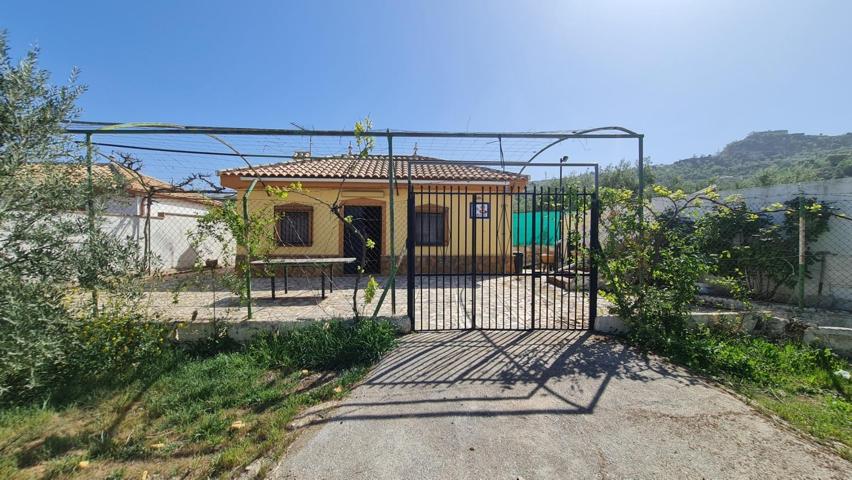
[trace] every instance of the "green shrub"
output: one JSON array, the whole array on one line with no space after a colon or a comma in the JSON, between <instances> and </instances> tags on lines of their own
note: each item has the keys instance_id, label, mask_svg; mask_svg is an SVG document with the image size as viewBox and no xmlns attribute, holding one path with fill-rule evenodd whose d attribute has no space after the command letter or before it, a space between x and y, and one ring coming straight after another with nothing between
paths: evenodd
<instances>
[{"instance_id":1,"label":"green shrub","mask_svg":"<svg viewBox=\"0 0 852 480\"><path fill-rule=\"evenodd\" d=\"M639 347L667 357L675 362L704 373L725 378L730 381L761 387L784 387L798 393L811 393L833 391L847 398L852 391L849 381L843 380L834 375L835 371L850 368L848 363L827 349L813 347L794 342L776 343L763 338L711 329L705 326L697 326L683 329L680 333L663 339L650 328L643 330L643 335L630 335L629 340Z\"/></svg>"},{"instance_id":2,"label":"green shrub","mask_svg":"<svg viewBox=\"0 0 852 480\"><path fill-rule=\"evenodd\" d=\"M120 182L96 174L90 184L86 179L85 150L64 132L65 126L79 113L74 101L85 89L76 83L76 73L66 86L53 86L48 73L38 67L38 49L32 49L18 62L11 58L5 32L0 31L0 206L0 355L0 404L42 400L66 385L76 385L84 381L77 374L88 373L80 363L81 355L85 358L85 338L81 339L77 327L81 321L66 301L70 298L78 303L82 298L78 289L98 289L108 296L134 275L137 257L135 241L109 234L103 227L103 208L112 197L123 192ZM102 354L99 360L87 363L85 367L96 367L95 373L129 367L113 348ZM117 347L137 347L138 339ZM77 213L83 211L92 215L84 216Z\"/></svg>"},{"instance_id":3,"label":"green shrub","mask_svg":"<svg viewBox=\"0 0 852 480\"><path fill-rule=\"evenodd\" d=\"M122 377L157 364L171 349L169 342L170 328L162 322L148 321L136 314L120 311L102 313L97 317L84 320L74 325L73 332L78 346L72 354L73 365L81 372L88 372L91 377L113 376L117 375Z\"/></svg>"},{"instance_id":4,"label":"green shrub","mask_svg":"<svg viewBox=\"0 0 852 480\"><path fill-rule=\"evenodd\" d=\"M71 400L95 387L117 385L156 371L171 363L177 353L168 339L170 330L164 323L146 320L138 315L119 309L103 311L96 317L76 317L69 311L61 309L56 318L43 322L42 328L48 329L44 339L19 340L18 348L4 350L0 357L0 379L5 388L0 397L0 404L21 404L49 399L55 403ZM43 310L32 308L34 323ZM19 335L35 331L30 327L21 329ZM24 348L26 342L30 349Z\"/></svg>"},{"instance_id":5,"label":"green shrub","mask_svg":"<svg viewBox=\"0 0 852 480\"><path fill-rule=\"evenodd\" d=\"M679 223L679 212L698 201L697 197L687 198L683 192L671 192L655 186L655 193L670 200L678 209L659 215L653 214L643 222L634 213L640 201L633 192L626 190L602 189L601 201L605 209L600 219L605 232L599 253L595 253L601 273L605 280L605 296L613 303L615 312L630 325L634 342L650 350L667 349L684 335L687 316L698 289L697 282L712 270L709 260L684 234L689 230Z\"/></svg>"},{"instance_id":6,"label":"green shrub","mask_svg":"<svg viewBox=\"0 0 852 480\"><path fill-rule=\"evenodd\" d=\"M63 306L51 300L52 296L59 294L58 289L40 282L30 282L0 274L0 404L15 402L36 398L44 394L45 389L57 380L55 376L59 370L68 364L67 353L70 335L70 317Z\"/></svg>"},{"instance_id":7,"label":"green shrub","mask_svg":"<svg viewBox=\"0 0 852 480\"><path fill-rule=\"evenodd\" d=\"M796 269L791 268L790 259L798 256L799 198L792 198L783 204L767 205L769 211L783 212L783 220L777 224L768 213L752 211L742 198L734 198L729 201L714 204L712 210L701 215L694 224L694 230L688 233L699 249L713 259L716 275L738 280L733 286L742 289L744 293L755 298L769 300L775 297L781 287L793 288L796 283ZM805 274L810 279L811 268L820 258L811 248L819 238L829 230L829 220L836 212L835 208L814 198L803 198L806 231L805 236L806 243Z\"/></svg>"},{"instance_id":8,"label":"green shrub","mask_svg":"<svg viewBox=\"0 0 852 480\"><path fill-rule=\"evenodd\" d=\"M396 334L393 326L388 321L378 321L364 320L351 327L340 321L334 321L311 325L261 337L250 346L250 351L265 364L270 366L295 369L332 370L370 364L394 346Z\"/></svg>"},{"instance_id":9,"label":"green shrub","mask_svg":"<svg viewBox=\"0 0 852 480\"><path fill-rule=\"evenodd\" d=\"M733 234L729 228L734 222L729 217L738 215L747 219L751 218L740 205L725 208L712 188L689 196L680 191L673 192L658 186L653 191L661 198L668 199L673 209L662 215L649 210L647 221L641 225L633 212L639 201L631 191L603 190L602 200L606 208L601 220L606 232L599 257L599 262L607 290L606 295L613 301L616 311L632 327L627 341L643 350L657 353L696 370L753 387L779 387L801 393L822 392L841 396L848 403L851 383L833 374L837 370L848 370L849 364L827 350L790 342L780 344L743 334L737 325L689 326L688 319L697 291L696 283L707 273L719 272L718 259L700 249L710 236L707 229L716 232L714 238L729 241ZM703 202L711 202L718 207L713 221L698 221L696 230L677 219L687 210ZM755 216L755 233L765 225ZM734 282L736 271L724 272ZM783 228L790 230L792 224L788 221ZM815 208L817 213L827 209Z\"/></svg>"}]
</instances>

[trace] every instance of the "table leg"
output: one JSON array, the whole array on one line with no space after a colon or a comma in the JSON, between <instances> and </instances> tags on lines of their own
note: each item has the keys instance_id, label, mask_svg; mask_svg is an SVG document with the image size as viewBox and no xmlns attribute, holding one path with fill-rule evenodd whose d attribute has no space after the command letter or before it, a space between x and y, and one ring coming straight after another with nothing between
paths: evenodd
<instances>
[{"instance_id":1,"label":"table leg","mask_svg":"<svg viewBox=\"0 0 852 480\"><path fill-rule=\"evenodd\" d=\"M329 288L329 292L333 294L333 265L329 265L328 268Z\"/></svg>"},{"instance_id":2,"label":"table leg","mask_svg":"<svg viewBox=\"0 0 852 480\"><path fill-rule=\"evenodd\" d=\"M326 276L325 272L321 269L321 296L324 300L325 296L325 280Z\"/></svg>"},{"instance_id":3,"label":"table leg","mask_svg":"<svg viewBox=\"0 0 852 480\"><path fill-rule=\"evenodd\" d=\"M286 265L284 267L284 282L285 294L289 293L288 292L288 269Z\"/></svg>"},{"instance_id":4,"label":"table leg","mask_svg":"<svg viewBox=\"0 0 852 480\"><path fill-rule=\"evenodd\" d=\"M276 296L275 276L275 273L273 272L270 278L271 282L271 295L273 300L275 300Z\"/></svg>"}]
</instances>

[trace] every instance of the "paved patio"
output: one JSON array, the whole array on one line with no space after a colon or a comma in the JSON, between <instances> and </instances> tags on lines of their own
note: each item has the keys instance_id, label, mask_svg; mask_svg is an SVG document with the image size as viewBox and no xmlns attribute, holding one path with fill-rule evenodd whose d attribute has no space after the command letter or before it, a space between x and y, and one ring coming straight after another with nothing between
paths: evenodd
<instances>
[{"instance_id":1,"label":"paved patio","mask_svg":"<svg viewBox=\"0 0 852 480\"><path fill-rule=\"evenodd\" d=\"M493 329L564 328L583 328L588 325L588 294L577 287L566 290L548 284L542 276L535 284L528 278L507 276L477 279L475 290L469 277L438 277L418 281L415 302L416 330L472 328L475 314L477 327ZM232 322L248 321L248 309L240 304L238 296L223 286L219 272L203 272L199 274L173 275L147 285L144 304L152 314L156 313L166 318L184 321L209 321L214 319ZM322 298L319 278L294 277L289 280L288 291L285 295L282 278L276 281L276 300L271 298L269 278L254 278L252 284L253 321L276 321L287 322L352 317L353 276L334 277L333 286L327 284L326 298ZM396 281L396 314L407 314L407 284L404 276ZM361 280L362 289L358 297L359 310L372 314L381 291L370 305L363 305L363 287L367 281L366 277ZM380 310L380 315L387 316L394 314L389 291ZM607 313L608 303L599 300L599 314ZM376 277L381 286L384 282L384 277Z\"/></svg>"}]
</instances>

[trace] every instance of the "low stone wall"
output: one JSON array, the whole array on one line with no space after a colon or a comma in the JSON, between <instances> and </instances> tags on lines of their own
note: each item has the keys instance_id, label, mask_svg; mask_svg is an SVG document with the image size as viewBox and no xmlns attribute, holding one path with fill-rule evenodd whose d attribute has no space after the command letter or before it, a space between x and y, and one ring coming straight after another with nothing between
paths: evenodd
<instances>
[{"instance_id":1,"label":"low stone wall","mask_svg":"<svg viewBox=\"0 0 852 480\"><path fill-rule=\"evenodd\" d=\"M712 312L700 311L691 313L690 318L694 324L712 325L716 324L737 325L744 331L753 334L776 338L784 336L800 328L802 342L808 345L821 346L829 348L836 353L847 358L852 358L852 328L799 323L785 318L774 316L769 311L716 311ZM598 317L595 322L595 331L610 334L626 334L629 330L629 325L616 315L604 315Z\"/></svg>"},{"instance_id":2,"label":"low stone wall","mask_svg":"<svg viewBox=\"0 0 852 480\"><path fill-rule=\"evenodd\" d=\"M726 297L706 295L699 295L697 299L700 304L709 307L738 312L753 310L763 312L769 315L788 320L793 320L810 325L852 328L852 312L841 310L834 310L822 308L806 307L801 309L789 304L754 301L749 306L738 300Z\"/></svg>"},{"instance_id":3,"label":"low stone wall","mask_svg":"<svg viewBox=\"0 0 852 480\"><path fill-rule=\"evenodd\" d=\"M190 342L212 337L221 328L226 329L229 337L237 342L244 343L261 334L282 332L288 330L305 327L314 324L327 322L327 320L305 320L284 322L276 321L211 322L194 322L190 323L180 322L173 323L172 339L179 342ZM410 333L411 329L409 318L405 314L392 317L380 317L380 320L388 320L401 334ZM354 324L354 319L344 320L344 323Z\"/></svg>"}]
</instances>

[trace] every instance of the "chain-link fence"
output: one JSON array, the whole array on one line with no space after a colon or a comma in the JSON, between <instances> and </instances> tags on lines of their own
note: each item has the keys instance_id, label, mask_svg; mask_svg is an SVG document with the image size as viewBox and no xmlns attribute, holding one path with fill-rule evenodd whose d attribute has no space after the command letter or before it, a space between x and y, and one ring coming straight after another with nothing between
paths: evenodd
<instances>
[{"instance_id":1,"label":"chain-link fence","mask_svg":"<svg viewBox=\"0 0 852 480\"><path fill-rule=\"evenodd\" d=\"M409 245L407 190L410 181L419 188L509 188L510 177L538 181L592 173L595 166L585 158L612 154L612 148L594 150L592 139L620 141L624 158L642 136L619 128L569 132L483 134L404 132L369 132L362 123L353 132L253 130L130 124L121 126L80 123L69 126L69 131L82 146L91 144L93 169L122 179L122 190L104 203L99 228L137 245L144 278L143 307L148 315L176 321L260 321L281 322L408 313L407 256Z\"/></svg>"},{"instance_id":2,"label":"chain-link fence","mask_svg":"<svg viewBox=\"0 0 852 480\"><path fill-rule=\"evenodd\" d=\"M722 193L741 196L751 208L775 211L779 205L784 206L784 211L770 214L776 225L789 225L787 234L791 237L791 248L783 260L789 269L789 276L768 299L773 301L802 306L847 310L852 310L852 221L852 184L845 179L796 185L785 185Z\"/></svg>"},{"instance_id":3,"label":"chain-link fence","mask_svg":"<svg viewBox=\"0 0 852 480\"><path fill-rule=\"evenodd\" d=\"M814 265L811 273L805 282L805 301L807 305L835 308L852 311L852 220L839 217L835 217L830 220L829 230L819 237L811 247ZM852 218L852 209L848 204L838 208L847 217ZM852 195L842 197L847 202L852 199ZM831 202L832 195L822 197Z\"/></svg>"},{"instance_id":4,"label":"chain-link fence","mask_svg":"<svg viewBox=\"0 0 852 480\"><path fill-rule=\"evenodd\" d=\"M619 130L533 134L432 134L412 132L383 132L273 131L140 125L119 127L81 124L69 128L82 145L91 140L93 175L121 178L122 191L102 204L100 229L136 245L145 277L143 303L147 314L180 321L243 320L280 322L379 315L407 314L410 307L407 270L408 222L407 188L410 179L417 189L460 191L473 186L490 191L508 188L514 175L551 188L562 188L561 180L590 180L594 165L576 161L577 146L590 153L589 140L603 138L633 143L640 136ZM719 196L740 195L751 211L801 198L819 202L831 210L826 225L806 240L804 276L800 283L797 242L766 253L776 270L769 290L760 285L767 300L836 309L852 309L851 221L845 218L852 211L850 182L838 181L722 192ZM417 204L415 208L435 232L450 228L439 223L440 211L426 212ZM779 226L785 221L780 211L770 215Z\"/></svg>"},{"instance_id":5,"label":"chain-link fence","mask_svg":"<svg viewBox=\"0 0 852 480\"><path fill-rule=\"evenodd\" d=\"M718 192L718 204L711 201L683 213L679 225L694 229L694 241L700 244L704 252L714 256L719 264L721 273L740 277L748 288L753 299L795 306L843 310L852 310L852 179L836 179L797 184L779 185ZM669 207L670 201L655 197L651 208L660 215ZM714 288L711 281L705 288L705 293L718 294L725 289Z\"/></svg>"}]
</instances>

